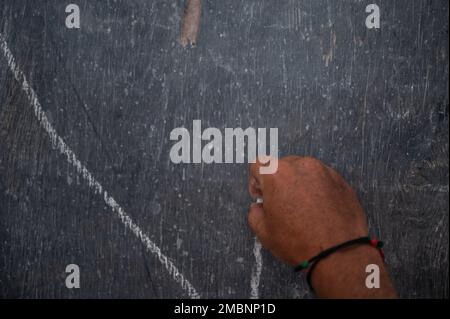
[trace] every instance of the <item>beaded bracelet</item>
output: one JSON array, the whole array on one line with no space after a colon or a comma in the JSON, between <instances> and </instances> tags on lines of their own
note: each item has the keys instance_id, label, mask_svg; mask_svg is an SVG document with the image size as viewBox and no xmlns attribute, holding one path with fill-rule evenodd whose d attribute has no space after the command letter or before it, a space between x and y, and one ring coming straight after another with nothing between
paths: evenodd
<instances>
[{"instance_id":1,"label":"beaded bracelet","mask_svg":"<svg viewBox=\"0 0 450 319\"><path fill-rule=\"evenodd\" d=\"M321 260L338 251L348 247L360 244L368 244L378 249L379 252L384 262L383 242L369 236L363 237L351 240L338 245L323 251L314 257L308 260L303 261L302 263L294 268L296 272L305 270L310 268L307 275L307 282L311 290L314 291L311 282L312 274L314 270L317 265Z\"/></svg>"}]
</instances>

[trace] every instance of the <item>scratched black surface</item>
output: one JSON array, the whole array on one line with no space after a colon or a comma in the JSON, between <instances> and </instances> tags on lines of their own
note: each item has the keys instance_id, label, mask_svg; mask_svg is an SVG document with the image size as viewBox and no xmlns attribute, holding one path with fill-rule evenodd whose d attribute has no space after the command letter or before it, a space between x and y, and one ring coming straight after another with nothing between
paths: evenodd
<instances>
[{"instance_id":1,"label":"scratched black surface","mask_svg":"<svg viewBox=\"0 0 450 319\"><path fill-rule=\"evenodd\" d=\"M201 119L204 127L279 127L280 154L314 155L338 169L356 189L367 211L372 231L386 242L387 262L401 297L449 297L448 257L448 2L443 0L361 1L268 1L253 0L205 1L198 47L184 50L177 42L183 5L182 0L72 1L81 7L81 30L70 30L65 27L65 1L2 0L0 6L0 29L21 68L25 72L53 126L86 167L193 284L202 297L249 298L253 263L253 237L246 224L246 213L250 200L246 190L247 166L242 164L223 165L173 165L169 159L169 131L180 126L192 127L192 119ZM50 144L48 137L33 114L32 107L10 71L6 59L0 55L0 297L45 298L113 297L142 298L188 297L161 264L121 222L99 195L94 194L85 181ZM264 251L259 297L290 298L311 298L303 279ZM381 6L382 22L380 30L369 30L364 26L366 5L373 2ZM66 264L77 263L81 269L81 288L70 290L64 286Z\"/></svg>"}]
</instances>

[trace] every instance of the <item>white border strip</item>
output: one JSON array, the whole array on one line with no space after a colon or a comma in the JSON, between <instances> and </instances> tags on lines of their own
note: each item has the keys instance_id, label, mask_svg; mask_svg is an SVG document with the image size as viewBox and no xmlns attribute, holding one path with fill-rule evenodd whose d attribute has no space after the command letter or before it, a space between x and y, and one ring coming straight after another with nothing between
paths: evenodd
<instances>
[{"instance_id":1,"label":"white border strip","mask_svg":"<svg viewBox=\"0 0 450 319\"><path fill-rule=\"evenodd\" d=\"M140 228L126 213L118 203L114 199L93 176L83 164L79 161L74 153L57 133L49 121L39 101L35 92L28 82L24 74L17 64L13 55L9 48L5 37L0 32L0 45L3 55L7 61L9 69L13 73L16 80L21 86L29 101L34 110L34 113L39 123L49 136L52 147L60 153L65 156L67 160L88 183L89 187L97 194L103 196L105 202L111 209L115 213L116 213L126 228L132 231L132 232L161 263L165 267L169 274L182 288L187 293L189 297L195 299L200 298L200 296L192 285L183 275L168 257L163 254L160 249Z\"/></svg>"}]
</instances>

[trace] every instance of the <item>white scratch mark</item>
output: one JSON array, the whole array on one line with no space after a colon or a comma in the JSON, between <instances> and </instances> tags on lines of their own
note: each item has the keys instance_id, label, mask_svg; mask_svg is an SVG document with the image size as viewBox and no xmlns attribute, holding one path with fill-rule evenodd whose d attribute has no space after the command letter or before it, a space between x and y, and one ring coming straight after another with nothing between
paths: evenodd
<instances>
[{"instance_id":1,"label":"white scratch mark","mask_svg":"<svg viewBox=\"0 0 450 319\"><path fill-rule=\"evenodd\" d=\"M16 80L21 86L29 101L34 110L34 113L39 123L49 136L52 147L67 158L67 160L88 183L89 187L97 194L102 195L105 202L111 209L115 213L116 213L122 222L145 246L161 263L165 267L169 274L182 288L187 293L190 298L200 298L199 294L168 257L163 254L160 249L140 228L126 213L118 203L114 199L93 176L83 164L79 161L74 153L57 133L49 121L39 101L35 92L28 82L24 74L17 64L14 57L7 44L5 37L0 32L0 45L3 55L7 61L8 67L13 74Z\"/></svg>"}]
</instances>

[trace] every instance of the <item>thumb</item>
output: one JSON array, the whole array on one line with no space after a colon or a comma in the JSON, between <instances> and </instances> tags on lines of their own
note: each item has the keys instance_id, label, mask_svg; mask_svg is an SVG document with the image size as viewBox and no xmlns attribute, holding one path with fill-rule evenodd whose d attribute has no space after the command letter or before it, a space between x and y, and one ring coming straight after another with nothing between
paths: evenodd
<instances>
[{"instance_id":1,"label":"thumb","mask_svg":"<svg viewBox=\"0 0 450 319\"><path fill-rule=\"evenodd\" d=\"M248 216L248 221L249 225L253 232L254 232L261 242L263 242L266 236L267 231L266 230L265 217L263 207L263 205L259 203L255 203L251 204Z\"/></svg>"}]
</instances>

